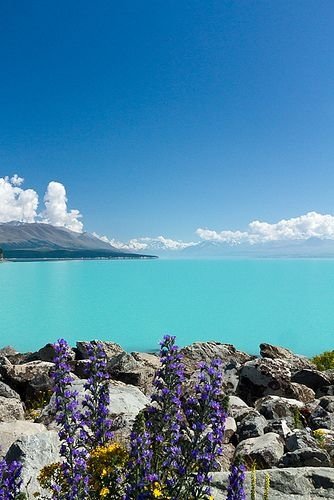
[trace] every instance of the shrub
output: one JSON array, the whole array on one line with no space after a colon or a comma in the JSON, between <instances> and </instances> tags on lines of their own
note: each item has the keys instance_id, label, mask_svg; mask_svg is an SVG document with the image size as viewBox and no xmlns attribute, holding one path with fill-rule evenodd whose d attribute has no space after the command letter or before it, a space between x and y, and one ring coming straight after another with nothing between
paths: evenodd
<instances>
[{"instance_id":1,"label":"shrub","mask_svg":"<svg viewBox=\"0 0 334 500\"><path fill-rule=\"evenodd\" d=\"M327 351L312 358L311 361L316 365L317 369L322 371L330 369L334 369L334 350L330 351Z\"/></svg>"}]
</instances>

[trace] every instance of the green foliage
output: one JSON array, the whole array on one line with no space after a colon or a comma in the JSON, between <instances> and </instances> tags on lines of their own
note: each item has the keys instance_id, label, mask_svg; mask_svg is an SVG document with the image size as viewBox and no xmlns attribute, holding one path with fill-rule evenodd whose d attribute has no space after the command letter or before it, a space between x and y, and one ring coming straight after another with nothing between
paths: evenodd
<instances>
[{"instance_id":1,"label":"green foliage","mask_svg":"<svg viewBox=\"0 0 334 500\"><path fill-rule=\"evenodd\" d=\"M257 480L256 473L256 462L253 462L251 469L251 500L256 500L256 484Z\"/></svg>"},{"instance_id":2,"label":"green foliage","mask_svg":"<svg viewBox=\"0 0 334 500\"><path fill-rule=\"evenodd\" d=\"M26 418L32 420L36 420L40 415L44 407L49 403L52 393L53 392L49 390L44 390L46 391L41 391L35 395L35 397L28 400L26 404Z\"/></svg>"},{"instance_id":3,"label":"green foliage","mask_svg":"<svg viewBox=\"0 0 334 500\"><path fill-rule=\"evenodd\" d=\"M323 429L318 429L313 431L313 436L316 440L320 448L325 448L326 440L326 435Z\"/></svg>"},{"instance_id":4,"label":"green foliage","mask_svg":"<svg viewBox=\"0 0 334 500\"><path fill-rule=\"evenodd\" d=\"M294 424L294 428L297 429L302 429L303 427L302 418L301 420L301 415L300 411L298 407L295 407L293 412Z\"/></svg>"},{"instance_id":5,"label":"green foliage","mask_svg":"<svg viewBox=\"0 0 334 500\"><path fill-rule=\"evenodd\" d=\"M311 361L316 365L317 369L322 371L330 369L334 369L334 350L330 351L326 351L312 358Z\"/></svg>"},{"instance_id":6,"label":"green foliage","mask_svg":"<svg viewBox=\"0 0 334 500\"><path fill-rule=\"evenodd\" d=\"M263 500L269 500L270 482L270 477L269 473L266 473L265 476L264 491L263 496Z\"/></svg>"}]
</instances>

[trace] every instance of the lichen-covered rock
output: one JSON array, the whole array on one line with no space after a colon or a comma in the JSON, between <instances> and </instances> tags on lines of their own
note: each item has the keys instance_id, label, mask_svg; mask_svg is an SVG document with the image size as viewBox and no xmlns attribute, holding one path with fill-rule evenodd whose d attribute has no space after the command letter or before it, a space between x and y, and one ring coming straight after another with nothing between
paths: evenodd
<instances>
[{"instance_id":1,"label":"lichen-covered rock","mask_svg":"<svg viewBox=\"0 0 334 500\"><path fill-rule=\"evenodd\" d=\"M140 387L145 393L152 393L152 384L156 370L146 363L138 361L132 354L123 352L110 359L108 363L108 370L112 378L123 382L129 384Z\"/></svg>"},{"instance_id":2,"label":"lichen-covered rock","mask_svg":"<svg viewBox=\"0 0 334 500\"><path fill-rule=\"evenodd\" d=\"M278 419L290 417L294 417L295 411L303 408L304 404L298 400L292 399L272 395L261 398L255 402L255 407L267 420L274 419Z\"/></svg>"},{"instance_id":3,"label":"lichen-covered rock","mask_svg":"<svg viewBox=\"0 0 334 500\"><path fill-rule=\"evenodd\" d=\"M276 433L268 433L261 436L247 439L238 444L236 451L236 456L240 455L246 463L250 465L255 461L258 468L263 469L272 467L278 464L279 461L283 455L284 451L284 445L282 439Z\"/></svg>"},{"instance_id":4,"label":"lichen-covered rock","mask_svg":"<svg viewBox=\"0 0 334 500\"><path fill-rule=\"evenodd\" d=\"M316 366L307 358L303 356L297 355L288 349L286 348L265 343L261 343L260 346L260 354L263 358L278 359L282 359L286 361L290 368L293 373L300 370L305 369L316 369Z\"/></svg>"},{"instance_id":5,"label":"lichen-covered rock","mask_svg":"<svg viewBox=\"0 0 334 500\"><path fill-rule=\"evenodd\" d=\"M50 374L50 370L55 366L51 363L40 361L35 361L24 364L7 366L1 366L0 369L4 382L6 383L18 393L24 401L42 392L51 390L53 383Z\"/></svg>"},{"instance_id":6,"label":"lichen-covered rock","mask_svg":"<svg viewBox=\"0 0 334 500\"><path fill-rule=\"evenodd\" d=\"M48 494L41 489L37 478L41 469L45 466L60 461L59 451L60 445L57 433L54 431L47 431L21 437L11 445L6 455L6 460L11 461L16 460L22 463L22 469L23 491L28 492L29 497L33 498L34 493Z\"/></svg>"},{"instance_id":7,"label":"lichen-covered rock","mask_svg":"<svg viewBox=\"0 0 334 500\"><path fill-rule=\"evenodd\" d=\"M93 340L90 342L84 341L78 341L76 344L76 355L77 359L89 359L88 347L91 342L93 345L99 342L102 346L106 354L107 358L111 358L121 353L125 352L123 348L118 344L113 342L107 341L101 341Z\"/></svg>"},{"instance_id":8,"label":"lichen-covered rock","mask_svg":"<svg viewBox=\"0 0 334 500\"><path fill-rule=\"evenodd\" d=\"M315 394L314 390L309 387L305 385L294 382L290 382L286 388L285 392L285 396L288 398L296 399L302 402L307 403L313 401L315 398Z\"/></svg>"},{"instance_id":9,"label":"lichen-covered rock","mask_svg":"<svg viewBox=\"0 0 334 500\"><path fill-rule=\"evenodd\" d=\"M228 414L238 420L239 419L241 418L250 411L251 411L251 408L240 398L236 396L229 396L228 401Z\"/></svg>"},{"instance_id":10,"label":"lichen-covered rock","mask_svg":"<svg viewBox=\"0 0 334 500\"><path fill-rule=\"evenodd\" d=\"M0 396L0 422L10 422L16 420L24 420L24 410L23 405L19 399Z\"/></svg>"},{"instance_id":11,"label":"lichen-covered rock","mask_svg":"<svg viewBox=\"0 0 334 500\"><path fill-rule=\"evenodd\" d=\"M25 420L17 420L9 422L0 422L0 458L4 456L7 452L11 445L18 439L24 436L36 434L46 431L46 427L42 424L30 422Z\"/></svg>"},{"instance_id":12,"label":"lichen-covered rock","mask_svg":"<svg viewBox=\"0 0 334 500\"><path fill-rule=\"evenodd\" d=\"M11 388L6 384L4 382L0 381L0 396L5 398L9 398L20 399L20 397L18 393Z\"/></svg>"},{"instance_id":13,"label":"lichen-covered rock","mask_svg":"<svg viewBox=\"0 0 334 500\"><path fill-rule=\"evenodd\" d=\"M210 363L213 359L217 359L221 360L224 366L231 365L239 365L253 358L245 353L236 349L232 344L225 344L218 342L197 342L181 349L181 351L187 374L190 375L196 371L200 362L205 362Z\"/></svg>"},{"instance_id":14,"label":"lichen-covered rock","mask_svg":"<svg viewBox=\"0 0 334 500\"><path fill-rule=\"evenodd\" d=\"M281 359L258 358L254 360L246 362L240 369L240 380L237 392L238 395L249 404L251 404L259 398L268 395L286 396L287 390L291 382L291 371L286 361Z\"/></svg>"}]
</instances>

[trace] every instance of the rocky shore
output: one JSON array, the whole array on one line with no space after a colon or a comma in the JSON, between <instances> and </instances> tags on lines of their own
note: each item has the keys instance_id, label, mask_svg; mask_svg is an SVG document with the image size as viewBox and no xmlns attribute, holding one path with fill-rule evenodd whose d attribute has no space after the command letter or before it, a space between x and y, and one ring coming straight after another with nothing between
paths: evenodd
<instances>
[{"instance_id":1,"label":"rocky shore","mask_svg":"<svg viewBox=\"0 0 334 500\"><path fill-rule=\"evenodd\" d=\"M271 481L270 499L307 499L334 498L334 393L334 370L320 371L306 358L294 354L289 350L267 344L260 344L260 356L251 356L238 350L232 345L215 342L193 343L182 349L187 376L190 381L196 374L199 362L220 358L224 367L224 386L222 396L228 395L228 414L225 436L225 451L221 463L221 471L214 473L214 499L226 498L225 488L228 469L235 456L241 455L248 466L256 462L259 491L263 491L264 473L269 470ZM19 460L23 463L23 477L28 493L41 492L37 479L38 473L42 467L59 459L59 444L54 417L54 411L50 373L54 352L52 345L48 344L36 352L22 354L9 347L0 349L0 457ZM159 358L154 354L125 352L119 345L111 342L103 342L108 358L110 376L110 410L116 436L124 441L128 438L131 426L137 414L149 402L154 374L159 365ZM72 365L75 376L75 387L82 396L88 354L86 342L77 342L72 354Z\"/></svg>"}]
</instances>

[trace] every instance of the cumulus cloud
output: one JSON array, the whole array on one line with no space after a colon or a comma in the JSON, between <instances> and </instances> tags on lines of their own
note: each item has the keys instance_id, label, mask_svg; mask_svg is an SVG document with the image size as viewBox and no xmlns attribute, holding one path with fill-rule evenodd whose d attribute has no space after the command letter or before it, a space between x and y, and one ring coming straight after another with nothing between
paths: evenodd
<instances>
[{"instance_id":1,"label":"cumulus cloud","mask_svg":"<svg viewBox=\"0 0 334 500\"><path fill-rule=\"evenodd\" d=\"M322 214L315 212L309 212L309 213L296 217L288 219L283 219L275 223L271 223L255 220L250 223L247 231L222 231L218 232L214 230L198 228L196 233L202 240L209 241L214 241L234 245L246 242L251 244L260 243L264 243L272 241L289 240L306 240L313 237L321 239L334 239L334 216L329 214Z\"/></svg>"},{"instance_id":2,"label":"cumulus cloud","mask_svg":"<svg viewBox=\"0 0 334 500\"><path fill-rule=\"evenodd\" d=\"M10 178L8 176L0 178L0 222L20 221L21 222L34 222L37 215L38 199L38 194L32 189L27 189L25 190L20 187L23 183L24 179L15 174L15 175Z\"/></svg>"},{"instance_id":3,"label":"cumulus cloud","mask_svg":"<svg viewBox=\"0 0 334 500\"><path fill-rule=\"evenodd\" d=\"M180 240L174 240L163 236L153 237L147 237L135 238L131 239L127 242L122 242L115 239L109 239L105 236L98 236L95 232L94 235L103 241L108 243L114 247L118 249L135 251L148 250L181 250L191 246L198 244L194 242L184 242Z\"/></svg>"},{"instance_id":4,"label":"cumulus cloud","mask_svg":"<svg viewBox=\"0 0 334 500\"><path fill-rule=\"evenodd\" d=\"M67 206L67 201L66 191L64 185L58 182L52 181L48 185L44 198L45 205L45 209L42 214L43 222L45 222L55 226L65 227L76 232L83 232L83 223L79 220L82 216L78 210L74 209L68 211Z\"/></svg>"}]
</instances>

